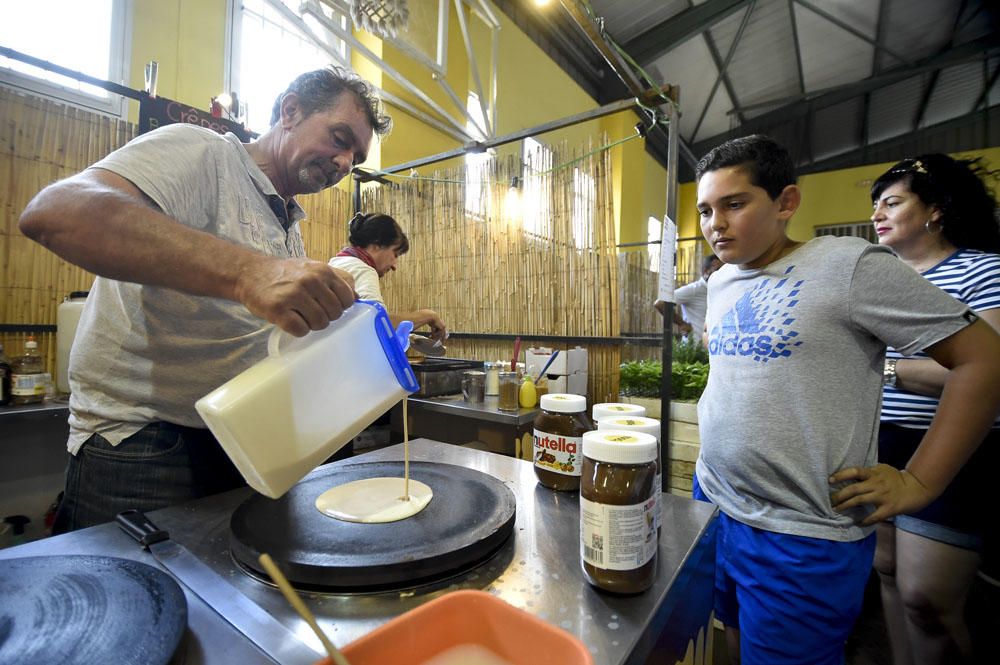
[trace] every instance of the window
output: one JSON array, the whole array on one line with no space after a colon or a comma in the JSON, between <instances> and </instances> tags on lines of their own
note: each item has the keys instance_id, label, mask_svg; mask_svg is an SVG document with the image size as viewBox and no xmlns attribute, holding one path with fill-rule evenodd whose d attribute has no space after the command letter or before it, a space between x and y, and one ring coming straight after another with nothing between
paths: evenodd
<instances>
[{"instance_id":1,"label":"window","mask_svg":"<svg viewBox=\"0 0 1000 665\"><path fill-rule=\"evenodd\" d=\"M577 249L589 248L593 246L594 208L596 200L595 178L578 168L574 168L573 179L573 193L571 217L574 242Z\"/></svg>"},{"instance_id":2,"label":"window","mask_svg":"<svg viewBox=\"0 0 1000 665\"><path fill-rule=\"evenodd\" d=\"M523 229L529 233L542 236L551 235L547 223L551 218L551 203L550 196L551 178L548 172L552 167L553 152L548 146L528 136L523 141L522 152L523 174L522 203Z\"/></svg>"},{"instance_id":3,"label":"window","mask_svg":"<svg viewBox=\"0 0 1000 665\"><path fill-rule=\"evenodd\" d=\"M489 151L479 153L467 153L465 157L466 170L465 179L465 207L467 213L485 218L489 211L489 185L491 178L493 154ZM470 92L467 98L467 112L481 126L485 126L478 96ZM474 122L466 122L466 130L472 136L479 136L480 131ZM480 136L480 140L486 139Z\"/></svg>"},{"instance_id":4,"label":"window","mask_svg":"<svg viewBox=\"0 0 1000 665\"><path fill-rule=\"evenodd\" d=\"M128 14L130 3L126 0L33 0L29 2L4 2L0 24L0 44L19 52L98 79L119 83L127 81L128 73L126 65L129 39L125 26L132 24ZM0 82L77 105L120 116L124 115L126 104L124 99L99 87L10 58L0 57Z\"/></svg>"},{"instance_id":5,"label":"window","mask_svg":"<svg viewBox=\"0 0 1000 665\"><path fill-rule=\"evenodd\" d=\"M863 238L872 243L877 243L877 236L875 232L873 224L869 222L863 222L859 223L821 226L815 227L814 232L816 237L829 235L830 236L850 236Z\"/></svg>"},{"instance_id":6,"label":"window","mask_svg":"<svg viewBox=\"0 0 1000 665\"><path fill-rule=\"evenodd\" d=\"M252 131L262 133L269 128L273 103L295 77L307 71L319 69L333 63L343 66L348 63L347 44L321 27L313 16L307 14L303 19L304 26L286 18L287 11L298 16L299 0L231 0L235 9L231 14L233 21L229 60L230 86L245 106L245 124ZM325 4L319 5L327 18L346 28L346 18ZM275 7L283 5L288 10L284 13ZM305 34L304 30L310 30L312 35Z\"/></svg>"}]
</instances>

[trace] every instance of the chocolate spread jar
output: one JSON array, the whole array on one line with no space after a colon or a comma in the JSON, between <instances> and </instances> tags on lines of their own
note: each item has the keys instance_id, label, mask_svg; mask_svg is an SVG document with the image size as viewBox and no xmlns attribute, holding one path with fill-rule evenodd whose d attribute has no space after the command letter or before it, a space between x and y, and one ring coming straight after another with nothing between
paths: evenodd
<instances>
[{"instance_id":1,"label":"chocolate spread jar","mask_svg":"<svg viewBox=\"0 0 1000 665\"><path fill-rule=\"evenodd\" d=\"M661 529L662 479L663 467L662 458L660 454L659 439L661 431L661 424L659 420L642 416L617 416L613 417L606 417L597 424L598 431L613 430L637 431L652 435L657 439L658 444L656 462L657 468L656 472L655 489L657 504L655 514L655 520L659 537Z\"/></svg>"},{"instance_id":2,"label":"chocolate spread jar","mask_svg":"<svg viewBox=\"0 0 1000 665\"><path fill-rule=\"evenodd\" d=\"M579 395L560 393L542 395L540 402L541 411L534 420L533 445L534 470L540 483L549 489L571 491L579 489L582 464L581 455L582 436L586 432L594 429L586 414L586 398Z\"/></svg>"},{"instance_id":3,"label":"chocolate spread jar","mask_svg":"<svg viewBox=\"0 0 1000 665\"><path fill-rule=\"evenodd\" d=\"M656 509L655 485L657 440L654 436L640 432L609 430L586 432L583 437L583 464L580 493L580 527L582 567L586 578L594 586L612 592L623 594L639 593L649 588L655 579L658 544L654 513Z\"/></svg>"},{"instance_id":4,"label":"chocolate spread jar","mask_svg":"<svg viewBox=\"0 0 1000 665\"><path fill-rule=\"evenodd\" d=\"M600 429L599 422L610 417L622 417L629 416L642 417L646 415L646 408L638 404L622 403L599 403L592 405L591 418L596 428Z\"/></svg>"}]
</instances>

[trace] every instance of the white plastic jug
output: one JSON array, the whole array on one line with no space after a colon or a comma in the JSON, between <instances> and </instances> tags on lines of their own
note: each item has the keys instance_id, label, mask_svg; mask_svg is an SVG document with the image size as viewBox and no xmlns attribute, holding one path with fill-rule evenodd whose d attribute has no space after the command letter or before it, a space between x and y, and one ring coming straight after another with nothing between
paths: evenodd
<instances>
[{"instance_id":1,"label":"white plastic jug","mask_svg":"<svg viewBox=\"0 0 1000 665\"><path fill-rule=\"evenodd\" d=\"M88 295L88 291L74 291L67 296L57 309L57 324L56 337L57 341L56 368L56 388L61 393L70 393L68 378L68 366L70 353L75 337L76 330Z\"/></svg>"},{"instance_id":2,"label":"white plastic jug","mask_svg":"<svg viewBox=\"0 0 1000 665\"><path fill-rule=\"evenodd\" d=\"M250 486L268 497L277 498L342 447L408 393L416 392L420 386L404 354L412 324L404 321L395 332L384 308L377 302L357 301L326 328L297 339L275 328L269 340L268 356L196 402L196 409Z\"/></svg>"}]
</instances>

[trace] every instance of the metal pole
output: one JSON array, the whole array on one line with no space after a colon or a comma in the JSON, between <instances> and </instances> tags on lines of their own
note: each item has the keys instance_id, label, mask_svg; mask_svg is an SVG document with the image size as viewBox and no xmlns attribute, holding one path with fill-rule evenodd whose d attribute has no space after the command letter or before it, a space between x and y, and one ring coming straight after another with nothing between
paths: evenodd
<instances>
[{"instance_id":1,"label":"metal pole","mask_svg":"<svg viewBox=\"0 0 1000 665\"><path fill-rule=\"evenodd\" d=\"M670 440L670 407L672 395L672 356L674 301L665 303L663 317L663 341L661 349L661 436L660 440L661 462L667 467L661 470L662 492L669 492L671 487L669 470L672 451ZM676 224L677 218L677 208L679 124L677 110L675 104L666 104L666 110L668 125L667 175L666 216ZM674 252L674 248L661 247L661 252L666 251ZM672 272L669 279L675 279Z\"/></svg>"},{"instance_id":2,"label":"metal pole","mask_svg":"<svg viewBox=\"0 0 1000 665\"><path fill-rule=\"evenodd\" d=\"M462 156L471 151L482 152L489 148L500 146L508 143L598 118L635 107L637 103L636 98L627 98L587 111L518 131L503 136L477 143L471 143L463 147L382 169L381 173L394 173L424 166L444 160Z\"/></svg>"}]
</instances>

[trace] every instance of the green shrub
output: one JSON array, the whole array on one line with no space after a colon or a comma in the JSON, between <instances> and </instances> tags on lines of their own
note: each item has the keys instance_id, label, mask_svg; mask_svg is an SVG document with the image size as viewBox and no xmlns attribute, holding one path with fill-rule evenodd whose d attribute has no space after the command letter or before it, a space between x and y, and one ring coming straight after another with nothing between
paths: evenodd
<instances>
[{"instance_id":1,"label":"green shrub","mask_svg":"<svg viewBox=\"0 0 1000 665\"><path fill-rule=\"evenodd\" d=\"M709 368L707 351L699 344L683 341L675 342L673 349L673 362L671 376L672 400L696 400L701 396L707 381ZM632 361L621 364L620 373L620 393L630 396L656 398L660 397L660 386L663 364L659 361Z\"/></svg>"}]
</instances>

